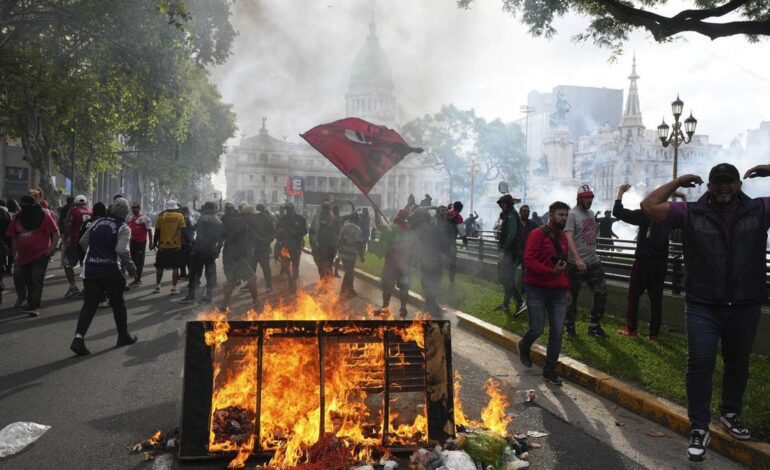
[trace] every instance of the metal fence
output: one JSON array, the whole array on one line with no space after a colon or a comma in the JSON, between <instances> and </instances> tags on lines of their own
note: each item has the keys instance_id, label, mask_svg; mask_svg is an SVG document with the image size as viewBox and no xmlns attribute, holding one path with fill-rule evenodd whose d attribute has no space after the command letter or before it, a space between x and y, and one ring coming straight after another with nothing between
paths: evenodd
<instances>
[{"instance_id":1,"label":"metal fence","mask_svg":"<svg viewBox=\"0 0 770 470\"><path fill-rule=\"evenodd\" d=\"M607 279L628 283L635 256L636 240L631 240L598 238L598 246L597 253L603 265ZM479 232L478 237L468 237L467 246L463 246L463 242L458 239L458 255L489 263L496 263L498 255L498 244L493 231ZM668 265L665 287L675 294L679 294L683 291L684 269L682 243L670 243ZM767 285L770 289L770 251L766 251L766 260Z\"/></svg>"}]
</instances>

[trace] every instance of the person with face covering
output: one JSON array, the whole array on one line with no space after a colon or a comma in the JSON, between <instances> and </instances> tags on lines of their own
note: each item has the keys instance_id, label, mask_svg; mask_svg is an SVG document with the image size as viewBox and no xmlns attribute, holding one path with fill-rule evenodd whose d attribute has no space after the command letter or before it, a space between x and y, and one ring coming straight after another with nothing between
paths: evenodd
<instances>
[{"instance_id":1,"label":"person with face covering","mask_svg":"<svg viewBox=\"0 0 770 470\"><path fill-rule=\"evenodd\" d=\"M42 209L32 196L22 196L21 201L21 211L10 225L6 233L12 240L12 246L11 250L16 261L16 268L19 282L24 288L27 303L22 307L29 316L38 316L44 282L45 272L49 261L56 248L59 238L59 232L54 219Z\"/></svg>"},{"instance_id":2,"label":"person with face covering","mask_svg":"<svg viewBox=\"0 0 770 470\"><path fill-rule=\"evenodd\" d=\"M129 202L123 198L116 198L108 209L109 216L98 218L80 238L80 246L86 250L82 274L84 287L83 292L83 303L77 323L75 336L69 348L77 355L82 356L90 354L85 344L84 338L102 299L106 295L110 302L117 330L117 347L124 346L137 342L137 336L128 332L127 311L124 299L124 291L126 281L121 272L121 266L125 267L131 276L135 276L136 268L132 260L129 246L131 231L125 220L129 213Z\"/></svg>"},{"instance_id":3,"label":"person with face covering","mask_svg":"<svg viewBox=\"0 0 770 470\"><path fill-rule=\"evenodd\" d=\"M410 234L414 244L417 264L420 268L422 284L426 310L435 318L440 319L443 315L438 301L439 293L439 287L443 273L443 268L445 264L443 248L444 235L434 222L437 217L445 217L445 213L432 218L426 208L421 208L409 217L408 222L412 229Z\"/></svg>"},{"instance_id":4,"label":"person with face covering","mask_svg":"<svg viewBox=\"0 0 770 470\"><path fill-rule=\"evenodd\" d=\"M721 163L710 169L707 192L695 202L667 202L677 190L704 183L700 176L690 174L681 176L653 191L641 204L642 211L655 223L665 223L682 230L686 275L685 282L685 311L688 354L685 378L688 414L691 424L690 444L687 451L690 461L703 461L710 439L709 425L711 421L712 382L720 342L724 364L724 372L721 390L720 423L735 439L750 440L752 435L740 418L745 390L749 379L749 362L761 315L761 306L768 298L766 283L766 258L767 232L770 227L770 197L750 198L742 190L740 175L736 167L728 163ZM770 177L770 165L758 165L745 172L744 178Z\"/></svg>"},{"instance_id":5,"label":"person with face covering","mask_svg":"<svg viewBox=\"0 0 770 470\"><path fill-rule=\"evenodd\" d=\"M560 354L564 321L566 314L566 307L570 303L569 278L567 272L567 240L563 233L566 223L569 206L565 203L558 201L552 204L549 209L550 216L548 225L534 230L528 238L524 253L525 262L528 267L525 277L529 309L529 328L518 344L518 350L521 362L527 367L532 367L530 352L532 344L543 334L546 317L549 324L549 337L543 375L544 379L555 385L561 385L562 382L554 370Z\"/></svg>"},{"instance_id":6,"label":"person with face covering","mask_svg":"<svg viewBox=\"0 0 770 470\"><path fill-rule=\"evenodd\" d=\"M589 335L605 340L607 336L600 324L605 312L608 291L603 268L596 252L597 248L597 224L591 207L595 196L588 185L582 185L578 191L576 206L570 211L564 231L569 247L568 265L572 302L567 308L565 326L568 336L576 337L575 323L577 314L577 303L582 284L586 283L593 294L593 302L588 331Z\"/></svg>"},{"instance_id":7,"label":"person with face covering","mask_svg":"<svg viewBox=\"0 0 770 470\"><path fill-rule=\"evenodd\" d=\"M337 239L339 231L338 225L340 221L335 221L332 214L331 206L328 202L324 202L321 206L319 211L314 218L309 231L311 247L314 260L316 264L320 278L327 278L333 276L333 265L336 254Z\"/></svg>"},{"instance_id":8,"label":"person with face covering","mask_svg":"<svg viewBox=\"0 0 770 470\"><path fill-rule=\"evenodd\" d=\"M244 204L240 213L232 211L223 222L223 268L226 279L223 289L223 299L220 310L229 311L231 297L236 287L243 282L250 293L252 298L252 306L255 311L261 311L261 305L258 298L256 276L256 263L255 248L257 244L257 229L256 210L252 205Z\"/></svg>"},{"instance_id":9,"label":"person with face covering","mask_svg":"<svg viewBox=\"0 0 770 470\"><path fill-rule=\"evenodd\" d=\"M304 245L304 236L308 233L306 219L302 216L296 213L295 206L291 203L287 203L284 207L284 212L279 218L276 224L276 259L284 247L287 250L289 255L291 270L289 277L289 286L290 290L296 289L296 285L299 275L299 267L302 248Z\"/></svg>"}]
</instances>

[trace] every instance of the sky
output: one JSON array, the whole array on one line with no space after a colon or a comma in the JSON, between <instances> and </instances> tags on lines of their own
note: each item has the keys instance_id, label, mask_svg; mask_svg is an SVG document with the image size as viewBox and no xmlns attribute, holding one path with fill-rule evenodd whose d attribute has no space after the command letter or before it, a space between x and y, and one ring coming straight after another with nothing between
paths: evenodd
<instances>
[{"instance_id":1,"label":"sky","mask_svg":"<svg viewBox=\"0 0 770 470\"><path fill-rule=\"evenodd\" d=\"M679 94L685 105L685 113L692 111L698 121L698 133L710 135L710 142L727 146L736 136L744 137L747 129L758 129L760 121L770 121L770 60L770 40L751 45L739 36L712 41L696 34L687 34L672 43L658 44L645 32L634 34L626 45L625 54L612 64L609 51L587 43L574 43L571 37L585 29L588 19L572 15L557 22L558 35L551 39L531 37L517 19L502 11L499 0L476 0L470 10L460 10L453 0L325 0L237 0L232 19L238 34L228 63L211 70L212 79L238 115L239 135L256 135L264 116L271 135L299 141L298 134L316 125L344 117L345 96L353 57L365 42L372 10L376 19L379 41L389 58L399 110L398 118L401 123L422 115L437 113L442 105L452 103L488 119L516 120L530 90L549 91L556 85L576 85L627 89L632 54L636 53L640 101L646 127L655 128L663 116L671 122L670 102ZM222 172L214 180L216 186L223 187L224 180Z\"/></svg>"}]
</instances>

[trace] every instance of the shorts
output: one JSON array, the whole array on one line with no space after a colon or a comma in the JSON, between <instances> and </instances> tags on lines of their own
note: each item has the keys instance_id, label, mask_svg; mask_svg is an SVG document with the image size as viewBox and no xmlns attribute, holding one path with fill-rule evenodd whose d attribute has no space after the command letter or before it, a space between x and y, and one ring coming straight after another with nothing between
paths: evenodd
<instances>
[{"instance_id":1,"label":"shorts","mask_svg":"<svg viewBox=\"0 0 770 470\"><path fill-rule=\"evenodd\" d=\"M181 268L185 263L185 258L182 248L176 249L158 249L157 251L155 263L154 265L156 269L174 269Z\"/></svg>"},{"instance_id":2,"label":"shorts","mask_svg":"<svg viewBox=\"0 0 770 470\"><path fill-rule=\"evenodd\" d=\"M79 246L71 246L67 245L62 249L62 254L61 263L63 268L71 269L77 266L81 259L81 252Z\"/></svg>"}]
</instances>

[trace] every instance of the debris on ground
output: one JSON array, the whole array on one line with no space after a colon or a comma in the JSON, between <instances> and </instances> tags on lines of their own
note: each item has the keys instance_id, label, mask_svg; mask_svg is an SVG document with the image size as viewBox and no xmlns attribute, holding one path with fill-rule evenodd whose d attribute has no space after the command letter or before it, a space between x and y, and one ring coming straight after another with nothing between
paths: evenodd
<instances>
[{"instance_id":1,"label":"debris on ground","mask_svg":"<svg viewBox=\"0 0 770 470\"><path fill-rule=\"evenodd\" d=\"M158 429L151 437L132 446L132 452L137 453L142 453L144 461L154 460L156 456L166 453L176 453L179 436L179 428L174 429L165 433Z\"/></svg>"},{"instance_id":2,"label":"debris on ground","mask_svg":"<svg viewBox=\"0 0 770 470\"><path fill-rule=\"evenodd\" d=\"M14 422L0 430L0 458L9 456L19 452L38 439L46 432L50 429L50 426L29 422Z\"/></svg>"},{"instance_id":3,"label":"debris on ground","mask_svg":"<svg viewBox=\"0 0 770 470\"><path fill-rule=\"evenodd\" d=\"M527 434L528 437L537 438L544 437L549 435L549 433L540 431L528 431Z\"/></svg>"},{"instance_id":4,"label":"debris on ground","mask_svg":"<svg viewBox=\"0 0 770 470\"><path fill-rule=\"evenodd\" d=\"M666 434L662 432L655 429L651 429L647 431L647 435L653 437L664 437L667 435Z\"/></svg>"}]
</instances>

